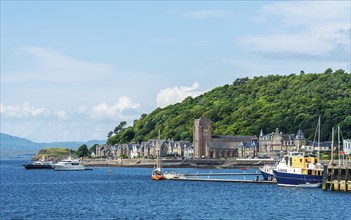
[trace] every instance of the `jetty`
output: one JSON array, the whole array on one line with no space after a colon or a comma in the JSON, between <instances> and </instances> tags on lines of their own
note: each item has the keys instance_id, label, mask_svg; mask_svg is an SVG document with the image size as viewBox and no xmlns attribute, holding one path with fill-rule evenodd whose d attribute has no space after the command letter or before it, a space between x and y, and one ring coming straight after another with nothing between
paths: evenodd
<instances>
[{"instance_id":1,"label":"jetty","mask_svg":"<svg viewBox=\"0 0 351 220\"><path fill-rule=\"evenodd\" d=\"M323 181L322 188L323 190L338 191L351 192L351 165L349 164L347 165L341 165L337 166L329 165L324 165L323 176Z\"/></svg>"},{"instance_id":2,"label":"jetty","mask_svg":"<svg viewBox=\"0 0 351 220\"><path fill-rule=\"evenodd\" d=\"M240 183L247 183L264 184L276 184L276 181L257 180L250 180L228 179L215 179L205 178L187 177L182 177L178 178L172 178L168 180L185 181L196 181L213 182L223 182Z\"/></svg>"},{"instance_id":3,"label":"jetty","mask_svg":"<svg viewBox=\"0 0 351 220\"><path fill-rule=\"evenodd\" d=\"M243 183L249 183L270 184L276 184L276 181L268 181L259 179L260 175L262 174L258 172L252 173L254 172L230 173L215 173L212 172L208 173L193 173L177 174L173 176L175 177L169 178L168 179L168 180L189 181L195 181L216 182L224 182ZM233 179L213 178L209 178L212 177L216 177L218 176L244 176L244 179ZM257 176L253 179L246 179L246 176Z\"/></svg>"}]
</instances>

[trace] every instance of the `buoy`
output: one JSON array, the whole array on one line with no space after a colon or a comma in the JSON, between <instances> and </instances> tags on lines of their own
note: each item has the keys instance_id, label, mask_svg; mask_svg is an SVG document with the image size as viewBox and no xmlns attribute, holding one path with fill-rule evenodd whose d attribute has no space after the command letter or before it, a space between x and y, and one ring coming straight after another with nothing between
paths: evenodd
<instances>
[{"instance_id":1,"label":"buoy","mask_svg":"<svg viewBox=\"0 0 351 220\"><path fill-rule=\"evenodd\" d=\"M109 170L108 169L108 173L111 173L113 171Z\"/></svg>"}]
</instances>

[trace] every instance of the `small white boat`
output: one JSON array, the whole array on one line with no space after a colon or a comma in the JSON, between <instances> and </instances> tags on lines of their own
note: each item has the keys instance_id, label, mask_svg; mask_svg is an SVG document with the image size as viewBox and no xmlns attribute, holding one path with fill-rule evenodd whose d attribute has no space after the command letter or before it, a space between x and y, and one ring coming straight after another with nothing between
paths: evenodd
<instances>
[{"instance_id":1,"label":"small white boat","mask_svg":"<svg viewBox=\"0 0 351 220\"><path fill-rule=\"evenodd\" d=\"M73 160L69 159L67 160L59 161L59 162L53 165L55 171L76 171L89 170L93 170L90 168L86 168L82 165L80 164L79 160Z\"/></svg>"},{"instance_id":2,"label":"small white boat","mask_svg":"<svg viewBox=\"0 0 351 220\"><path fill-rule=\"evenodd\" d=\"M185 178L183 174L181 174L173 172L167 172L167 171L163 174L164 176L167 180L172 179L183 179Z\"/></svg>"}]
</instances>

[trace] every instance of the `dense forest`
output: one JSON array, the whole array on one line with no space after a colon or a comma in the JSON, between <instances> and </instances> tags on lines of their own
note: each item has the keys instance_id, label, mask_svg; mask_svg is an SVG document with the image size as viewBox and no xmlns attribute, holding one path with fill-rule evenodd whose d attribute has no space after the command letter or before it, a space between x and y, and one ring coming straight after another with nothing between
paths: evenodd
<instances>
[{"instance_id":1,"label":"dense forest","mask_svg":"<svg viewBox=\"0 0 351 220\"><path fill-rule=\"evenodd\" d=\"M313 141L319 116L321 116L321 131L322 141L331 140L331 133L332 127L340 126L344 138L351 138L351 75L343 70L334 71L328 68L324 73L305 74L302 70L299 75L293 74L286 76L274 75L254 77L253 79L245 78L236 79L232 84L216 88L195 98L189 97L179 103L162 108L158 108L149 114L143 114L140 119L134 121L133 126L126 127L126 122L121 122L114 131L109 133L108 144L139 142L158 137L158 133L160 130L162 139L186 140L192 141L194 119L201 117L212 119L212 135L259 135L261 129L266 133L274 132L277 127L284 133L295 134L300 127L309 141Z\"/></svg>"}]
</instances>

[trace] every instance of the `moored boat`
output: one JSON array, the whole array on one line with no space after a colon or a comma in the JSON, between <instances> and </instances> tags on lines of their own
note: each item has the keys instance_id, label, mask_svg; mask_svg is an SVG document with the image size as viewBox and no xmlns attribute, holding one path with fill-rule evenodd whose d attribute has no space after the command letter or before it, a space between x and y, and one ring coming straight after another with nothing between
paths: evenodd
<instances>
[{"instance_id":1,"label":"moored boat","mask_svg":"<svg viewBox=\"0 0 351 220\"><path fill-rule=\"evenodd\" d=\"M92 168L86 168L81 164L80 164L79 160L75 160L70 159L66 160L60 161L59 162L53 165L55 171L79 171L88 170L92 170Z\"/></svg>"},{"instance_id":2,"label":"moored boat","mask_svg":"<svg viewBox=\"0 0 351 220\"><path fill-rule=\"evenodd\" d=\"M157 168L153 170L152 175L152 180L165 180L166 178L161 170L162 169Z\"/></svg>"},{"instance_id":3,"label":"moored boat","mask_svg":"<svg viewBox=\"0 0 351 220\"><path fill-rule=\"evenodd\" d=\"M277 168L273 170L278 185L283 186L311 187L320 187L322 183L323 179L323 166L319 163L317 158L312 154L305 156L303 152L291 152L286 156L284 157L282 161L278 164Z\"/></svg>"},{"instance_id":4,"label":"moored boat","mask_svg":"<svg viewBox=\"0 0 351 220\"><path fill-rule=\"evenodd\" d=\"M165 180L166 178L162 171L161 167L160 154L158 150L157 161L156 167L152 172L152 180Z\"/></svg>"},{"instance_id":5,"label":"moored boat","mask_svg":"<svg viewBox=\"0 0 351 220\"><path fill-rule=\"evenodd\" d=\"M49 161L31 161L27 164L23 164L23 165L25 168L26 169L53 169L53 162Z\"/></svg>"},{"instance_id":6,"label":"moored boat","mask_svg":"<svg viewBox=\"0 0 351 220\"><path fill-rule=\"evenodd\" d=\"M276 168L276 165L265 165L261 167L259 167L259 169L263 177L263 180L267 180L270 181L275 179L275 176L273 172L273 169Z\"/></svg>"}]
</instances>

